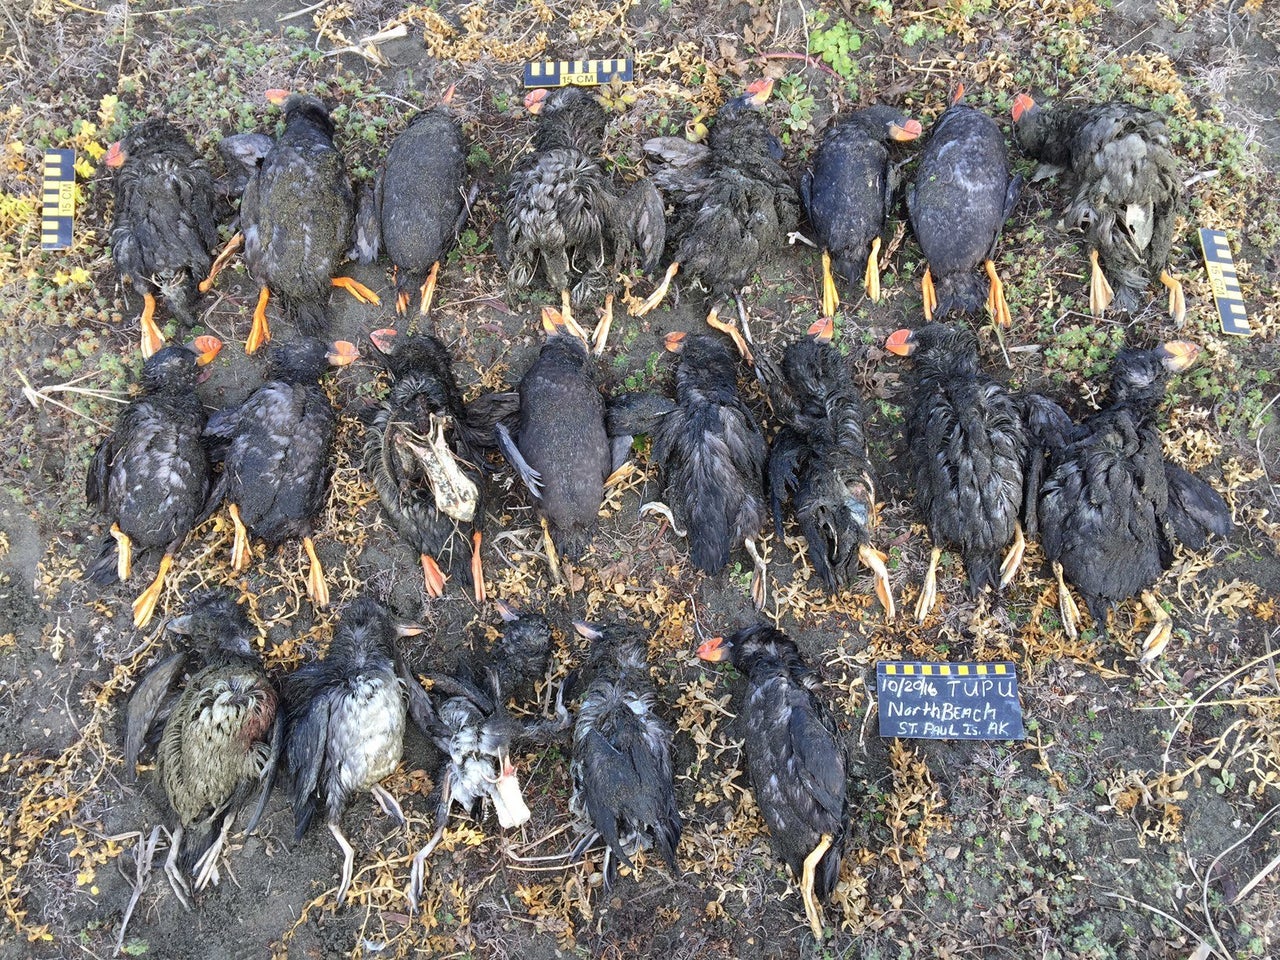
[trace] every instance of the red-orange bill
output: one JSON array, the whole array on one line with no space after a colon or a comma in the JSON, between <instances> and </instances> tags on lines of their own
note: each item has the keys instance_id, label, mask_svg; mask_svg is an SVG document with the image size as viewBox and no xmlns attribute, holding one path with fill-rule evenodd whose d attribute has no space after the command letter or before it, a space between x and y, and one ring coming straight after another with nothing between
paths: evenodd
<instances>
[{"instance_id":1,"label":"red-orange bill","mask_svg":"<svg viewBox=\"0 0 1280 960\"><path fill-rule=\"evenodd\" d=\"M108 148L104 161L106 165L111 168L117 168L121 166L127 158L126 153L122 147L120 141L114 141Z\"/></svg>"},{"instance_id":2,"label":"red-orange bill","mask_svg":"<svg viewBox=\"0 0 1280 960\"><path fill-rule=\"evenodd\" d=\"M1031 96L1025 93L1020 93L1014 97L1012 108L1012 118L1014 122L1018 122L1025 114L1035 106L1035 101Z\"/></svg>"},{"instance_id":3,"label":"red-orange bill","mask_svg":"<svg viewBox=\"0 0 1280 960\"><path fill-rule=\"evenodd\" d=\"M725 642L723 637L714 637L702 643L697 649L696 654L702 660L710 662L721 662L729 656L729 646Z\"/></svg>"},{"instance_id":4,"label":"red-orange bill","mask_svg":"<svg viewBox=\"0 0 1280 960\"><path fill-rule=\"evenodd\" d=\"M687 334L681 331L674 331L666 335L664 339L664 345L666 350L672 352L679 352L683 347L683 342Z\"/></svg>"},{"instance_id":5,"label":"red-orange bill","mask_svg":"<svg viewBox=\"0 0 1280 960\"><path fill-rule=\"evenodd\" d=\"M358 350L354 344L348 341L336 340L330 346L328 357L330 364L336 366L343 366L349 364L359 357Z\"/></svg>"},{"instance_id":6,"label":"red-orange bill","mask_svg":"<svg viewBox=\"0 0 1280 960\"><path fill-rule=\"evenodd\" d=\"M291 94L290 90L279 88L273 88L264 91L264 97L272 104L278 106L282 105L288 98Z\"/></svg>"},{"instance_id":7,"label":"red-orange bill","mask_svg":"<svg viewBox=\"0 0 1280 960\"><path fill-rule=\"evenodd\" d=\"M371 341L377 350L385 354L394 349L394 342L399 333L393 328L381 328L371 332L369 336Z\"/></svg>"},{"instance_id":8,"label":"red-orange bill","mask_svg":"<svg viewBox=\"0 0 1280 960\"><path fill-rule=\"evenodd\" d=\"M1178 372L1189 368L1196 360L1200 351L1198 345L1190 341L1171 341L1164 344L1160 348L1165 358L1165 365L1170 371Z\"/></svg>"},{"instance_id":9,"label":"red-orange bill","mask_svg":"<svg viewBox=\"0 0 1280 960\"><path fill-rule=\"evenodd\" d=\"M899 356L909 356L914 348L912 341L912 331L904 328L894 332L886 339L885 346L886 350Z\"/></svg>"},{"instance_id":10,"label":"red-orange bill","mask_svg":"<svg viewBox=\"0 0 1280 960\"><path fill-rule=\"evenodd\" d=\"M193 340L189 348L196 354L198 365L203 366L213 361L218 355L223 345L220 339L211 335L202 335Z\"/></svg>"},{"instance_id":11,"label":"red-orange bill","mask_svg":"<svg viewBox=\"0 0 1280 960\"><path fill-rule=\"evenodd\" d=\"M835 330L834 317L826 317L815 321L808 329L808 334L820 343L829 343L833 339Z\"/></svg>"}]
</instances>

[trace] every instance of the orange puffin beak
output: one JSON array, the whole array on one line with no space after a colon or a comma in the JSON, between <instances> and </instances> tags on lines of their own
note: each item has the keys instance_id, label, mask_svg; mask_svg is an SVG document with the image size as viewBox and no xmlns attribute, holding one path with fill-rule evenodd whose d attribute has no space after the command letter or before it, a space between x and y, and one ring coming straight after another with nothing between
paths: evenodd
<instances>
[{"instance_id":1,"label":"orange puffin beak","mask_svg":"<svg viewBox=\"0 0 1280 960\"><path fill-rule=\"evenodd\" d=\"M337 340L332 343L327 356L330 364L334 366L344 366L353 362L359 355L355 345L347 341Z\"/></svg>"},{"instance_id":2,"label":"orange puffin beak","mask_svg":"<svg viewBox=\"0 0 1280 960\"><path fill-rule=\"evenodd\" d=\"M194 339L188 347L197 357L197 364L202 367L213 361L218 355L223 345L220 339L211 335L203 335Z\"/></svg>"},{"instance_id":3,"label":"orange puffin beak","mask_svg":"<svg viewBox=\"0 0 1280 960\"><path fill-rule=\"evenodd\" d=\"M761 78L749 84L746 88L746 92L749 96L749 102L754 107L760 107L770 98L774 83L773 78Z\"/></svg>"},{"instance_id":4,"label":"orange puffin beak","mask_svg":"<svg viewBox=\"0 0 1280 960\"><path fill-rule=\"evenodd\" d=\"M127 155L122 146L120 141L114 141L108 148L104 161L107 166L114 169L120 167L127 160Z\"/></svg>"},{"instance_id":5,"label":"orange puffin beak","mask_svg":"<svg viewBox=\"0 0 1280 960\"><path fill-rule=\"evenodd\" d=\"M441 103L447 105L451 104L456 91L456 84L451 84L444 93L441 98Z\"/></svg>"},{"instance_id":6,"label":"orange puffin beak","mask_svg":"<svg viewBox=\"0 0 1280 960\"><path fill-rule=\"evenodd\" d=\"M526 110L533 114L537 115L542 108L548 96L550 91L544 88L539 88L530 91L524 98L523 104Z\"/></svg>"},{"instance_id":7,"label":"orange puffin beak","mask_svg":"<svg viewBox=\"0 0 1280 960\"><path fill-rule=\"evenodd\" d=\"M900 126L895 124L890 127L890 136L892 140L903 142L914 140L922 134L923 130L922 124L918 120L910 119Z\"/></svg>"},{"instance_id":8,"label":"orange puffin beak","mask_svg":"<svg viewBox=\"0 0 1280 960\"><path fill-rule=\"evenodd\" d=\"M915 348L912 338L913 334L911 330L903 328L896 331L887 338L884 348L888 351L898 356L909 356Z\"/></svg>"},{"instance_id":9,"label":"orange puffin beak","mask_svg":"<svg viewBox=\"0 0 1280 960\"><path fill-rule=\"evenodd\" d=\"M684 332L677 331L667 334L664 340L665 349L670 352L677 353L681 351L683 347L683 342L687 334Z\"/></svg>"},{"instance_id":10,"label":"orange puffin beak","mask_svg":"<svg viewBox=\"0 0 1280 960\"><path fill-rule=\"evenodd\" d=\"M291 94L291 91L280 88L273 88L264 91L264 98L273 105L282 106Z\"/></svg>"},{"instance_id":11,"label":"orange puffin beak","mask_svg":"<svg viewBox=\"0 0 1280 960\"><path fill-rule=\"evenodd\" d=\"M541 313L541 320L544 331L548 336L553 336L559 333L561 327L565 326L565 320L561 311L553 307L547 306L543 306Z\"/></svg>"},{"instance_id":12,"label":"orange puffin beak","mask_svg":"<svg viewBox=\"0 0 1280 960\"><path fill-rule=\"evenodd\" d=\"M398 637L405 638L418 636L428 631L426 626L415 623L400 623L395 626L395 632Z\"/></svg>"},{"instance_id":13,"label":"orange puffin beak","mask_svg":"<svg viewBox=\"0 0 1280 960\"><path fill-rule=\"evenodd\" d=\"M697 648L696 655L701 659L708 662L720 662L728 658L731 644L726 643L723 637L714 637L704 642Z\"/></svg>"},{"instance_id":14,"label":"orange puffin beak","mask_svg":"<svg viewBox=\"0 0 1280 960\"><path fill-rule=\"evenodd\" d=\"M1159 350L1163 357L1165 367L1172 372L1180 372L1190 367L1195 361L1200 351L1199 346L1190 341L1171 341L1162 345Z\"/></svg>"},{"instance_id":15,"label":"orange puffin beak","mask_svg":"<svg viewBox=\"0 0 1280 960\"><path fill-rule=\"evenodd\" d=\"M397 331L393 328L381 328L370 333L369 338L379 352L385 354L390 352L394 347L394 340L398 336Z\"/></svg>"},{"instance_id":16,"label":"orange puffin beak","mask_svg":"<svg viewBox=\"0 0 1280 960\"><path fill-rule=\"evenodd\" d=\"M818 342L823 344L830 343L833 339L835 330L833 317L826 317L815 321L808 329L808 334Z\"/></svg>"},{"instance_id":17,"label":"orange puffin beak","mask_svg":"<svg viewBox=\"0 0 1280 960\"><path fill-rule=\"evenodd\" d=\"M1035 101L1031 96L1025 93L1021 93L1015 96L1012 107L1012 118L1015 123L1019 122L1022 117L1035 106Z\"/></svg>"}]
</instances>

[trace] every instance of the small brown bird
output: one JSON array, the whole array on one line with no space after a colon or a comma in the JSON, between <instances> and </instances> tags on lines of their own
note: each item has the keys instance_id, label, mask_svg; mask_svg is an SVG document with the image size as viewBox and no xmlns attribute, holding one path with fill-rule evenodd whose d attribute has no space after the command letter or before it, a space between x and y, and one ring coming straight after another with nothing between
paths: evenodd
<instances>
[{"instance_id":1,"label":"small brown bird","mask_svg":"<svg viewBox=\"0 0 1280 960\"><path fill-rule=\"evenodd\" d=\"M177 820L165 871L179 900L188 908L191 889L185 875L194 877L196 892L219 879L217 859L237 815L255 794L258 800L244 829L253 830L262 814L273 783L282 741L282 719L277 710L277 694L251 645L256 633L243 608L227 593L216 592L192 602L187 613L168 622L168 631L188 638L194 648L191 653L180 652L163 661L142 679L130 699L126 721L125 761L128 777L136 776L136 764L145 746L159 736L156 753L157 775ZM183 673L192 663L200 666L183 681Z\"/></svg>"},{"instance_id":2,"label":"small brown bird","mask_svg":"<svg viewBox=\"0 0 1280 960\"><path fill-rule=\"evenodd\" d=\"M285 755L291 780L291 796L298 840L304 835L319 809L323 809L328 827L343 853L343 869L336 900L341 907L354 874L354 850L341 830L341 816L351 794L368 789L386 814L402 826L406 822L398 801L379 783L393 772L401 760L406 714L405 698L396 671L396 636L411 636L423 632L420 626L394 626L386 606L365 596L352 602L344 611L325 659L308 663L284 679L285 727Z\"/></svg>"}]
</instances>

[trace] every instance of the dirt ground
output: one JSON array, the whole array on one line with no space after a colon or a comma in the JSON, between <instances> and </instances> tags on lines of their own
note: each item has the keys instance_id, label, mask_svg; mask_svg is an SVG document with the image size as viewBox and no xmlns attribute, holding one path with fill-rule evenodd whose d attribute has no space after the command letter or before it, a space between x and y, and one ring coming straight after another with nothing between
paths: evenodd
<instances>
[{"instance_id":1,"label":"dirt ground","mask_svg":"<svg viewBox=\"0 0 1280 960\"><path fill-rule=\"evenodd\" d=\"M1268 2L929 0L827 3L548 2L413 6L379 0L331 1L285 21L305 3L40 1L3 7L0 203L0 353L7 380L0 486L0 957L156 956L759 957L1270 958L1280 947L1280 820L1280 685L1276 678L1280 449L1275 422L1280 218L1280 9ZM540 291L508 293L489 241L507 174L529 141L518 76L524 60L628 56L637 59L637 83L605 92L613 109L606 150L620 182L639 176L644 138L685 132L763 71L779 79L768 111L797 179L833 112L880 98L930 123L958 82L1007 129L1012 95L1027 88L1055 99L1113 97L1154 104L1170 116L1190 198L1172 264L1185 281L1191 319L1176 331L1157 302L1135 317L1090 317L1082 248L1058 223L1064 197L1052 182L1029 185L1005 231L998 259L1014 316L1006 361L988 327L981 331L985 365L1012 385L1046 390L1080 415L1096 404L1115 348L1189 336L1204 347L1200 363L1171 386L1166 449L1229 496L1237 530L1198 555L1181 551L1159 587L1178 625L1164 658L1140 669L1133 651L1150 624L1136 603L1117 612L1110 641L1066 639L1056 621L1056 591L1036 550L999 605L968 602L954 557L943 568L941 607L920 627L907 615L885 624L869 588L829 599L811 582L800 539L769 536L771 617L820 668L850 748L853 819L840 885L826 910L827 940L813 941L797 890L773 855L746 783L731 671L709 669L692 655L699 640L753 621L745 555L715 579L692 572L684 544L637 506L657 493L649 465L610 495L594 548L561 586L551 584L532 513L502 472L491 516L490 593L552 619L560 676L583 655L570 621L621 616L646 624L659 699L674 727L678 798L686 827L674 876L651 858L605 892L596 851L577 865L546 859L569 850L567 746L531 751L519 759L532 819L519 835L504 835L490 819L456 820L430 862L424 911L410 917L404 897L411 855L433 826L438 755L416 734L388 788L403 801L410 830L397 830L367 797L355 797L343 822L358 854L347 906L333 907L341 856L323 829L294 842L291 814L279 790L255 835L234 837L221 882L184 913L156 864L123 937L120 924L134 886L136 842L167 815L163 796L147 775L128 783L121 758L123 708L137 679L170 649L161 625L196 590L221 584L248 598L268 668L277 675L322 652L345 603L367 590L432 629L407 652L416 667L448 667L499 618L451 583L443 599L425 598L417 559L391 532L361 471L362 413L386 385L368 359L329 378L342 417L332 492L317 535L335 603L317 612L300 592L301 548L258 549L250 574L231 574L229 521L216 516L189 540L151 628L132 630L128 604L155 569L149 557L129 584L100 591L80 579L106 528L82 501L86 465L119 405L136 378L138 296L118 283L108 253L111 189L101 149L145 115L168 114L212 160L219 137L277 123L261 92L274 86L316 92L330 101L354 178L367 181L407 118L454 82L480 199L442 276L433 319L470 394L514 384L538 351ZM919 323L921 260L914 238L899 228L890 247L882 303L842 289L841 344L857 362L882 489L881 533L901 610L913 605L929 552L901 465L899 365L878 347L891 330ZM1024 743L892 741L877 736L873 693L879 659L1009 659L1017 662L1029 738ZM746 294L759 347L776 354L817 316L818 257L802 244L778 252ZM199 326L227 343L200 395L211 408L238 403L261 382L262 360L241 353L256 292L239 265L202 302ZM668 387L662 334L702 325L704 297L685 285L677 303L622 324L600 367L609 390ZM83 161L75 248L59 255L37 252L40 151L72 144ZM1198 225L1228 230L1257 335L1244 341L1221 335L1194 233ZM332 332L358 342L395 319L386 263L348 270L383 295L382 309L334 296ZM396 23L408 29L366 55L333 52Z\"/></svg>"}]
</instances>

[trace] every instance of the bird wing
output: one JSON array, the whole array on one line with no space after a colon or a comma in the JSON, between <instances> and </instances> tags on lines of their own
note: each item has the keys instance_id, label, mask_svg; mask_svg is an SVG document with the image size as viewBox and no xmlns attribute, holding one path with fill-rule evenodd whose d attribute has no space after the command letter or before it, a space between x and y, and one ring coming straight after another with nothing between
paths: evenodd
<instances>
[{"instance_id":1,"label":"bird wing","mask_svg":"<svg viewBox=\"0 0 1280 960\"><path fill-rule=\"evenodd\" d=\"M608 207L610 228L614 241L616 262L623 263L630 259L633 253L637 255L642 270L647 273L655 269L665 247L666 237L665 203L654 182L646 178L638 181Z\"/></svg>"},{"instance_id":2,"label":"bird wing","mask_svg":"<svg viewBox=\"0 0 1280 960\"><path fill-rule=\"evenodd\" d=\"M114 431L100 443L95 452L86 475L85 495L87 503L99 510L104 511L108 509L107 499L111 466L117 451L117 432Z\"/></svg>"},{"instance_id":3,"label":"bird wing","mask_svg":"<svg viewBox=\"0 0 1280 960\"><path fill-rule=\"evenodd\" d=\"M842 819L846 805L845 756L835 736L834 725L824 707L808 692L795 686L790 695L798 701L803 697L804 703L797 702L791 711L788 730L791 749L797 761L798 771L805 794L813 799L836 823Z\"/></svg>"},{"instance_id":4,"label":"bird wing","mask_svg":"<svg viewBox=\"0 0 1280 960\"><path fill-rule=\"evenodd\" d=\"M1208 535L1228 536L1233 528L1231 509L1222 497L1208 483L1177 465L1164 460L1164 472L1168 488L1168 517L1177 540L1193 550L1199 550L1203 547Z\"/></svg>"},{"instance_id":5,"label":"bird wing","mask_svg":"<svg viewBox=\"0 0 1280 960\"><path fill-rule=\"evenodd\" d=\"M125 753L126 775L131 779L135 778L138 759L153 727L167 715L173 704L172 694L177 680L181 675L186 664L186 653L179 652L172 655L155 666L136 686L130 698L126 712Z\"/></svg>"},{"instance_id":6,"label":"bird wing","mask_svg":"<svg viewBox=\"0 0 1280 960\"><path fill-rule=\"evenodd\" d=\"M271 738L269 744L269 752L260 775L261 785L258 798L253 811L244 828L246 833L251 832L260 820L264 812L275 782L283 752L284 736L284 711L277 709L273 722Z\"/></svg>"},{"instance_id":7,"label":"bird wing","mask_svg":"<svg viewBox=\"0 0 1280 960\"><path fill-rule=\"evenodd\" d=\"M291 780L291 800L295 813L296 837L300 838L306 831L315 812L319 784L325 761L331 708L330 698L322 690L312 696L310 675L305 667L290 678L296 688L301 690L289 698L302 705L296 714L288 718L285 749Z\"/></svg>"}]
</instances>

